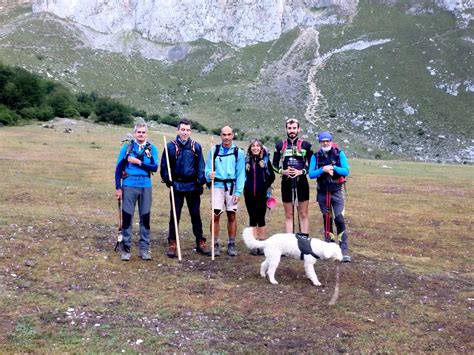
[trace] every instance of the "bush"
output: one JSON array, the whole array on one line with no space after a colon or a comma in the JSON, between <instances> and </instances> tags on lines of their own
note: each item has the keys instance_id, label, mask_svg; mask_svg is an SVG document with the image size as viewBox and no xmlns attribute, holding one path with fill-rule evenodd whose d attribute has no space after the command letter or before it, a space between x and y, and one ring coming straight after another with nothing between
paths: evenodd
<instances>
[{"instance_id":1,"label":"bush","mask_svg":"<svg viewBox=\"0 0 474 355\"><path fill-rule=\"evenodd\" d=\"M141 117L145 119L146 117L147 119L147 115L146 111L142 110L136 110L136 109L130 114L134 117Z\"/></svg>"},{"instance_id":2,"label":"bush","mask_svg":"<svg viewBox=\"0 0 474 355\"><path fill-rule=\"evenodd\" d=\"M172 113L166 116L161 119L161 123L176 127L177 127L180 120L179 116L176 114Z\"/></svg>"},{"instance_id":3,"label":"bush","mask_svg":"<svg viewBox=\"0 0 474 355\"><path fill-rule=\"evenodd\" d=\"M44 105L43 106L37 107L28 107L23 109L19 112L22 117L23 118L29 120L36 119L42 121L47 121L53 118L54 118L54 114L53 110L50 106Z\"/></svg>"},{"instance_id":4,"label":"bush","mask_svg":"<svg viewBox=\"0 0 474 355\"><path fill-rule=\"evenodd\" d=\"M203 126L202 124L196 121L191 120L192 128L200 132L208 132L208 131L207 127Z\"/></svg>"},{"instance_id":5,"label":"bush","mask_svg":"<svg viewBox=\"0 0 474 355\"><path fill-rule=\"evenodd\" d=\"M156 121L157 122L161 122L161 116L158 114L153 114L149 116L148 115L148 120Z\"/></svg>"},{"instance_id":6,"label":"bush","mask_svg":"<svg viewBox=\"0 0 474 355\"><path fill-rule=\"evenodd\" d=\"M97 101L95 112L97 116L96 121L101 122L117 124L131 124L132 122L131 115L132 109L110 98L99 98Z\"/></svg>"},{"instance_id":7,"label":"bush","mask_svg":"<svg viewBox=\"0 0 474 355\"><path fill-rule=\"evenodd\" d=\"M81 117L88 118L91 114L93 112L94 106L88 103L80 102L78 101L75 106L75 108L80 115Z\"/></svg>"},{"instance_id":8,"label":"bush","mask_svg":"<svg viewBox=\"0 0 474 355\"><path fill-rule=\"evenodd\" d=\"M80 115L78 111L73 107L69 107L64 110L64 117L71 118L79 117Z\"/></svg>"},{"instance_id":9,"label":"bush","mask_svg":"<svg viewBox=\"0 0 474 355\"><path fill-rule=\"evenodd\" d=\"M16 113L4 105L0 105L0 124L2 125L6 125L8 126L17 124L19 117Z\"/></svg>"},{"instance_id":10,"label":"bush","mask_svg":"<svg viewBox=\"0 0 474 355\"><path fill-rule=\"evenodd\" d=\"M56 116L63 117L72 117L66 115L66 110L70 109L70 108L75 106L75 97L67 89L60 87L56 87L50 94L47 101L52 108Z\"/></svg>"}]
</instances>

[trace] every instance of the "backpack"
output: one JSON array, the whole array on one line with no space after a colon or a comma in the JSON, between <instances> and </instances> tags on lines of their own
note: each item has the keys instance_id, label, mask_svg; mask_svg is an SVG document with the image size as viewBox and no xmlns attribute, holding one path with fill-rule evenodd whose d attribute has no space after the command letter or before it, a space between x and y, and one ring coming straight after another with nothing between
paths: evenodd
<instances>
[{"instance_id":1,"label":"backpack","mask_svg":"<svg viewBox=\"0 0 474 355\"><path fill-rule=\"evenodd\" d=\"M281 152L282 156L286 150L288 143L287 139L284 139L282 147ZM297 141L297 147L298 153L301 153L301 148L303 140L300 138L298 138Z\"/></svg>"},{"instance_id":2,"label":"backpack","mask_svg":"<svg viewBox=\"0 0 474 355\"><path fill-rule=\"evenodd\" d=\"M175 140L171 140L171 143L173 143L175 147L175 159L177 159L179 155L180 151L179 145L177 141ZM196 144L196 140L195 142L192 138L190 144L194 157L195 156L196 156L195 146Z\"/></svg>"},{"instance_id":3,"label":"backpack","mask_svg":"<svg viewBox=\"0 0 474 355\"><path fill-rule=\"evenodd\" d=\"M133 147L133 143L134 139L128 140L130 139L126 139L122 141L122 144L128 144L127 147L125 155L123 159L126 162L127 162L129 156L132 151ZM138 154L137 153L137 158L143 161L143 157L148 149L149 153L151 155L152 147L151 143L147 140L147 141L144 148L142 153ZM123 179L127 177L128 175L126 174L125 167L126 163L123 166L122 175ZM149 177L155 173L149 172L148 173Z\"/></svg>"},{"instance_id":4,"label":"backpack","mask_svg":"<svg viewBox=\"0 0 474 355\"><path fill-rule=\"evenodd\" d=\"M218 156L223 157L231 155L234 155L235 157L235 162L237 162L238 156L239 147L234 147L234 149L232 153L228 153L223 155L219 155L220 147L221 149L221 144L217 144L215 147L215 150L213 155L214 167L215 165L215 161Z\"/></svg>"},{"instance_id":5,"label":"backpack","mask_svg":"<svg viewBox=\"0 0 474 355\"><path fill-rule=\"evenodd\" d=\"M336 142L331 142L331 146L334 150L335 155L338 160L339 160L340 152L341 150ZM338 183L342 184L344 188L345 192L346 191L346 187L347 177L343 176L342 176L338 179ZM319 155L321 150L316 151L318 152L312 153L314 154L316 159L317 159L317 155Z\"/></svg>"}]
</instances>

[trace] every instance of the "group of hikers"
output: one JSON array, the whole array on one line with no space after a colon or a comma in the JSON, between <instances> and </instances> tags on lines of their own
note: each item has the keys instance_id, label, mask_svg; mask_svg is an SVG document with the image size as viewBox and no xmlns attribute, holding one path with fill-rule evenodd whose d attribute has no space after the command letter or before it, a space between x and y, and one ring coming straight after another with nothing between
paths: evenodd
<instances>
[{"instance_id":1,"label":"group of hikers","mask_svg":"<svg viewBox=\"0 0 474 355\"><path fill-rule=\"evenodd\" d=\"M214 238L213 256L221 255L220 232L220 216L226 213L228 239L226 251L229 256L237 256L236 244L237 228L236 214L242 194L249 217L249 227L255 227L255 237L263 241L266 237L266 214L268 201L276 173L281 174L281 194L285 215L285 229L287 233L295 233L294 219L296 206L300 234L309 236L309 205L310 189L307 177L317 180L317 199L323 218L325 240L339 242L344 262L351 262L344 219L344 205L343 186L349 171L346 155L333 141L331 133L326 131L320 132L316 137L320 145L319 150L313 154L311 142L299 138L300 124L296 118L288 118L285 123L287 137L276 143L272 161L268 150L259 139L252 139L246 153L233 143L234 135L231 127L225 125L220 132L221 143L212 146L205 163L201 144L191 138L191 121L182 118L178 124L176 138L167 142L159 164L157 147L148 141L148 126L143 122L134 126L134 139L123 145L118 156L115 173L115 196L121 203L121 230L122 234L121 249L121 260L128 261L131 257L133 214L138 203L140 225L139 256L144 260L151 260L150 247L150 213L152 201L152 188L151 175L159 169L162 180L170 190L170 211L167 256L174 259L179 251L176 236L183 206L186 200L196 241L196 252L211 256L211 251L204 236L200 211L201 197L205 185L212 186L211 201L213 213L211 227ZM253 255L263 254L262 250L250 250ZM337 235L333 234L333 222L336 227Z\"/></svg>"}]
</instances>

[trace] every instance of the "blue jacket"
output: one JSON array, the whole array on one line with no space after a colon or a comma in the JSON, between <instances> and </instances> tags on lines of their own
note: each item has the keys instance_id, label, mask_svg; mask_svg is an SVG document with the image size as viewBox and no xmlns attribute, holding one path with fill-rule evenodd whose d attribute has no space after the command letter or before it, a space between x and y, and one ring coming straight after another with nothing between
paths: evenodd
<instances>
[{"instance_id":1,"label":"blue jacket","mask_svg":"<svg viewBox=\"0 0 474 355\"><path fill-rule=\"evenodd\" d=\"M131 140L131 143L123 145L117 159L115 174L115 183L116 189L120 189L122 186L139 187L151 187L151 173L156 172L158 168L158 149L152 144L147 142L141 149L135 140ZM140 159L142 162L141 166L129 163L127 160L129 156Z\"/></svg>"},{"instance_id":2,"label":"blue jacket","mask_svg":"<svg viewBox=\"0 0 474 355\"><path fill-rule=\"evenodd\" d=\"M335 191L341 188L342 184L340 181L340 177L345 177L349 175L349 167L345 153L337 148L333 147L330 151L326 153L321 150L312 155L308 174L311 179L318 178L318 190L327 191ZM323 171L324 165L333 165L334 169L334 174L332 177Z\"/></svg>"},{"instance_id":3,"label":"blue jacket","mask_svg":"<svg viewBox=\"0 0 474 355\"><path fill-rule=\"evenodd\" d=\"M243 151L233 144L226 152L223 146L220 144L220 149L214 163L215 179L214 186L217 188L228 188L232 189L232 182L224 182L219 180L233 181L233 195L238 196L242 194L245 182L245 155ZM214 147L209 151L205 168L205 175L207 182L210 182L209 174L211 171L211 165L216 146L212 146ZM238 151L237 162L233 153L236 148Z\"/></svg>"},{"instance_id":4,"label":"blue jacket","mask_svg":"<svg viewBox=\"0 0 474 355\"><path fill-rule=\"evenodd\" d=\"M202 192L203 190L202 186L206 183L204 172L204 166L205 168L201 145L190 138L184 143L177 136L175 140L176 144L172 142L167 142L167 149L169 156L169 160L171 172L171 176L173 183L173 188L182 192L195 191ZM163 153L161 160L160 173L164 183L165 182L169 187L171 183L167 166L166 155ZM178 154L175 153L178 149Z\"/></svg>"}]
</instances>

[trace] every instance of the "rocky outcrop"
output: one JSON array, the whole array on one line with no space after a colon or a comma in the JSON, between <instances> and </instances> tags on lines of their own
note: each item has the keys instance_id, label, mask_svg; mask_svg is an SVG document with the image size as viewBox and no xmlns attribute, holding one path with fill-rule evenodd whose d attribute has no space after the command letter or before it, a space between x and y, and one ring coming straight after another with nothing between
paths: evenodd
<instances>
[{"instance_id":1,"label":"rocky outcrop","mask_svg":"<svg viewBox=\"0 0 474 355\"><path fill-rule=\"evenodd\" d=\"M3 0L1 1L0 2L0 11L4 11L17 6L22 6L34 4L37 1L33 0Z\"/></svg>"},{"instance_id":2,"label":"rocky outcrop","mask_svg":"<svg viewBox=\"0 0 474 355\"><path fill-rule=\"evenodd\" d=\"M238 47L242 47L260 42L270 41L279 38L281 34L291 30L298 26L316 26L320 24L338 21L338 15L349 16L356 12L358 0L265 0L236 2L231 0L172 1L162 0L149 1L129 0L110 1L106 0L84 0L80 1L60 0L40 0L32 7L35 12L51 12L62 18L67 18L103 33L116 33L126 31L136 31L145 38L162 43L178 43L194 41L201 38L214 42L224 42Z\"/></svg>"}]
</instances>

